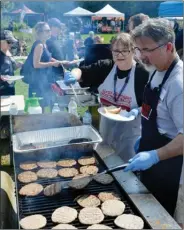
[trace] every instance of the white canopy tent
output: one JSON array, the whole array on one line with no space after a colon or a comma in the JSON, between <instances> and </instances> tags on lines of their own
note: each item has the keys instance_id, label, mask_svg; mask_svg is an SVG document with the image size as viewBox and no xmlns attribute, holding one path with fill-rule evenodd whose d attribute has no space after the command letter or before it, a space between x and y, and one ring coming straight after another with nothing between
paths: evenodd
<instances>
[{"instance_id":1,"label":"white canopy tent","mask_svg":"<svg viewBox=\"0 0 184 230\"><path fill-rule=\"evenodd\" d=\"M79 17L84 16L91 16L95 14L87 10L80 7L78 7L66 13L64 13L64 16L81 16Z\"/></svg>"},{"instance_id":2,"label":"white canopy tent","mask_svg":"<svg viewBox=\"0 0 184 230\"><path fill-rule=\"evenodd\" d=\"M105 7L98 11L94 13L95 16L102 17L123 17L124 19L125 15L125 14L118 11L112 7L111 7L108 3Z\"/></svg>"}]
</instances>

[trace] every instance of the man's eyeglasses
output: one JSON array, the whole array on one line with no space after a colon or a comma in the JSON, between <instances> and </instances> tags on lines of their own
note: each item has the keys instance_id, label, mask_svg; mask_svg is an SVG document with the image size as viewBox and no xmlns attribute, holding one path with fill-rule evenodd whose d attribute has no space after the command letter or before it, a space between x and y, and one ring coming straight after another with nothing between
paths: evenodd
<instances>
[{"instance_id":1,"label":"man's eyeglasses","mask_svg":"<svg viewBox=\"0 0 184 230\"><path fill-rule=\"evenodd\" d=\"M142 49L142 50L137 47L134 48L134 49L136 56L140 56L142 54L149 54L157 49L162 47L166 45L167 44L162 44L152 49L146 49L148 48Z\"/></svg>"},{"instance_id":2,"label":"man's eyeglasses","mask_svg":"<svg viewBox=\"0 0 184 230\"><path fill-rule=\"evenodd\" d=\"M117 57L118 56L121 54L123 56L128 56L130 52L130 50L121 50L123 51L117 50L112 50L113 55Z\"/></svg>"}]
</instances>

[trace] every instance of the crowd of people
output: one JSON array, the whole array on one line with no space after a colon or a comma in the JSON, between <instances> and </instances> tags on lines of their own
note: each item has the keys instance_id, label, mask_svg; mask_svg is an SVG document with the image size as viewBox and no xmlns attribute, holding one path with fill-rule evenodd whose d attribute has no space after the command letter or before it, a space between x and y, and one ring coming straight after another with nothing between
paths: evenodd
<instances>
[{"instance_id":1,"label":"crowd of people","mask_svg":"<svg viewBox=\"0 0 184 230\"><path fill-rule=\"evenodd\" d=\"M100 133L106 143L113 147L116 153L125 161L130 163L124 171L141 171L140 178L143 183L150 191L167 211L170 215L174 216L178 223L182 225L184 222L184 214L183 209L184 199L182 187L183 141L183 61L180 59L176 49L176 36L173 28L168 20L159 18L154 18L150 19L147 15L139 14L129 18L128 29L128 33L118 33L111 41L111 45L112 59L97 60L97 62L87 66L83 63L79 68L72 69L71 74L82 86L95 87L98 91L101 104L104 106L114 105L123 109L134 115L136 119L128 123L120 123L101 117L100 124ZM34 91L38 96L43 97L41 104L43 108L51 102L51 89L50 85L64 74L64 68L70 67L70 60L77 58L73 55L76 51L73 44L74 38L72 33L68 41L69 49L71 53L66 60L61 49L58 37L61 32L62 25L58 19L51 19L47 22L40 22L35 26L36 38L29 55L22 69L22 73L29 82L29 97ZM1 75L13 75L16 67L11 60L10 49L14 39L12 34L7 34L4 30L1 34ZM103 43L100 37L95 37L93 32L89 32L89 36L84 42L84 46ZM1 78L0 85L4 90L2 95L14 94L14 86L10 85Z\"/></svg>"}]
</instances>

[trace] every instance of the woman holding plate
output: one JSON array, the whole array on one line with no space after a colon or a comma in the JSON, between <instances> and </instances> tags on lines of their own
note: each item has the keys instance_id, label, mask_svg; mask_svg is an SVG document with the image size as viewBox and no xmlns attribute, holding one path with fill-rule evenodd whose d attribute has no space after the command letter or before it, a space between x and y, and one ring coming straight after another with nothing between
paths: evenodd
<instances>
[{"instance_id":1,"label":"woman holding plate","mask_svg":"<svg viewBox=\"0 0 184 230\"><path fill-rule=\"evenodd\" d=\"M131 157L135 155L134 149L133 147L137 139L141 133L140 127L141 125L139 112L142 102L142 98L144 87L148 80L148 72L143 69L139 64L134 61L134 45L130 35L126 33L119 34L112 40L111 45L113 60L102 60L98 63L72 70L72 75L76 77L77 80L84 81L86 86L87 86L86 82L89 81L89 76L93 76L93 82L97 82L100 83L98 89L100 100L103 106L109 106L113 105L129 112L136 117L134 120L126 122L120 121L115 121L101 115L100 128L100 132L104 141L114 149L116 153L120 155L124 161L128 161ZM109 72L105 78L100 80L101 74L103 68Z\"/></svg>"},{"instance_id":2,"label":"woman holding plate","mask_svg":"<svg viewBox=\"0 0 184 230\"><path fill-rule=\"evenodd\" d=\"M16 95L15 94L15 89L14 84L11 80L11 78L9 78L10 82L2 76L14 76L14 69L15 71L18 67L19 69L21 65L20 63L16 63L11 54L10 51L12 44L18 42L14 37L11 31L6 30L2 30L0 33L1 48L0 53L0 66L1 64L0 71L0 96Z\"/></svg>"}]
</instances>

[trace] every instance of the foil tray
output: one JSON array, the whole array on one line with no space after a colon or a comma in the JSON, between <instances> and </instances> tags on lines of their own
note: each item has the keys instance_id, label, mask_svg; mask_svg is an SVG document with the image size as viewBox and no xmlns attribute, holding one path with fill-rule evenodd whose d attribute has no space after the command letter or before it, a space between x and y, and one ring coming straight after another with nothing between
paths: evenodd
<instances>
[{"instance_id":1,"label":"foil tray","mask_svg":"<svg viewBox=\"0 0 184 230\"><path fill-rule=\"evenodd\" d=\"M65 95L74 95L73 89L69 86L67 86L65 85L63 80L59 80L61 81L56 81L60 88L64 91ZM87 94L87 90L91 87L87 87L81 88L78 82L76 82L73 86L74 89L76 94L79 95L83 94Z\"/></svg>"},{"instance_id":2,"label":"foil tray","mask_svg":"<svg viewBox=\"0 0 184 230\"><path fill-rule=\"evenodd\" d=\"M89 125L84 125L80 126L66 127L50 129L45 129L36 131L32 131L17 133L12 136L13 144L13 151L16 153L26 153L38 150L53 148L53 147L70 146L83 144L94 145L98 143L102 142L102 139L98 132L91 126Z\"/></svg>"}]
</instances>

